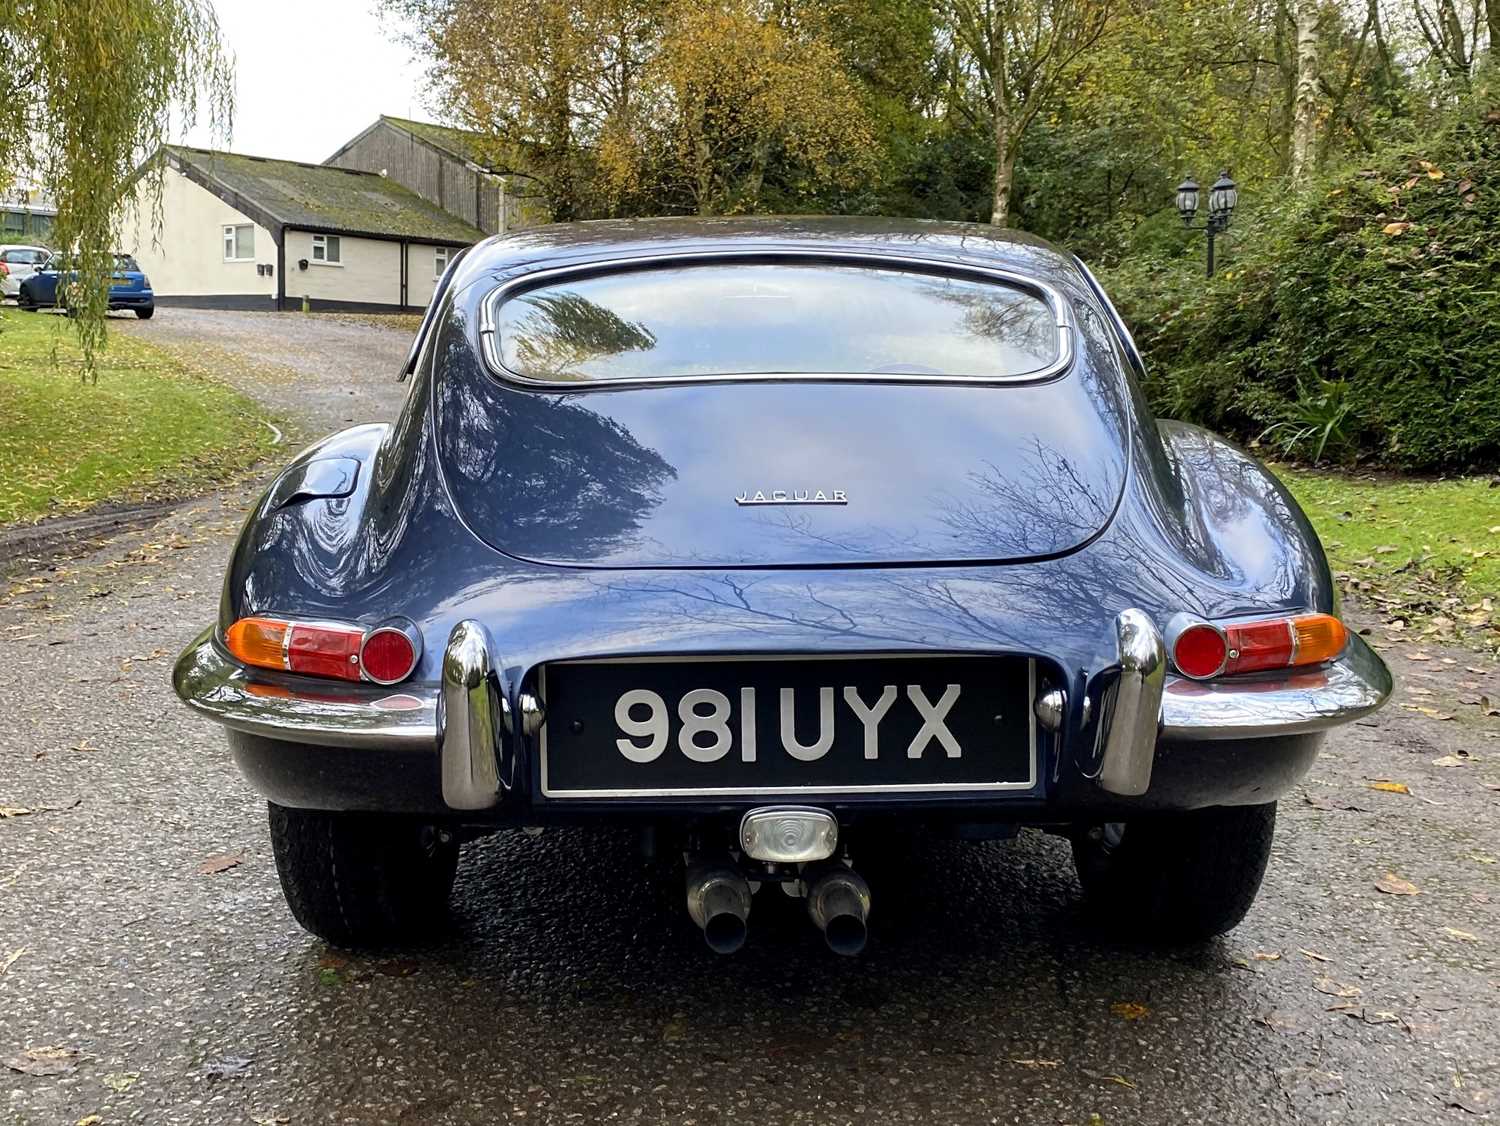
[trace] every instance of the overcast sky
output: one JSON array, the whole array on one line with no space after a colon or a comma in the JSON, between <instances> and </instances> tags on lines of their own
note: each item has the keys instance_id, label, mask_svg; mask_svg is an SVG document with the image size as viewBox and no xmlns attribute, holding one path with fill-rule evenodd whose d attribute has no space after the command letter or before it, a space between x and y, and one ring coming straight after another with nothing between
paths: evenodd
<instances>
[{"instance_id":1,"label":"overcast sky","mask_svg":"<svg viewBox=\"0 0 1500 1126\"><path fill-rule=\"evenodd\" d=\"M431 120L421 101L421 67L413 63L404 47L392 41L391 31L374 12L374 0L217 0L216 7L226 42L236 57L237 91L231 150L252 155L321 162L383 113ZM180 140L207 148L216 144L206 128L198 127Z\"/></svg>"}]
</instances>

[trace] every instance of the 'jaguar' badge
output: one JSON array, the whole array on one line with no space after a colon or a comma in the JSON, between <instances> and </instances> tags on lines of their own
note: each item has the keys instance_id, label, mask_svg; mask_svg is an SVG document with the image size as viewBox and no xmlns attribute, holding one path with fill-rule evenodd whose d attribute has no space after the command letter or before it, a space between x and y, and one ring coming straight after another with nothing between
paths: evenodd
<instances>
[{"instance_id":1,"label":"'jaguar' badge","mask_svg":"<svg viewBox=\"0 0 1500 1126\"><path fill-rule=\"evenodd\" d=\"M784 505L848 505L846 490L800 489L787 490L775 489L768 491L757 490L753 492L743 491L736 494L735 503L741 506Z\"/></svg>"}]
</instances>

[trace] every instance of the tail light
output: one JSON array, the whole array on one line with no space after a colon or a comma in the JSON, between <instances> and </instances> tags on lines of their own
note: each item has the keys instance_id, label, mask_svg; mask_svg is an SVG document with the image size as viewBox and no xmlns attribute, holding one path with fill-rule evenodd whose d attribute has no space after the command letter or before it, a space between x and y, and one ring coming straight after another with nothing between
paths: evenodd
<instances>
[{"instance_id":1,"label":"tail light","mask_svg":"<svg viewBox=\"0 0 1500 1126\"><path fill-rule=\"evenodd\" d=\"M1180 614L1169 627L1168 638L1173 664L1182 675L1199 680L1246 673L1322 664L1340 655L1347 642L1347 631L1337 617L1316 613L1220 625Z\"/></svg>"},{"instance_id":2,"label":"tail light","mask_svg":"<svg viewBox=\"0 0 1500 1126\"><path fill-rule=\"evenodd\" d=\"M320 622L304 623L264 617L249 617L234 622L226 632L226 646L243 664L306 675L354 681L366 680L391 685L407 678L414 671L420 655L420 635L409 624L387 624L368 630L354 625Z\"/></svg>"}]
</instances>

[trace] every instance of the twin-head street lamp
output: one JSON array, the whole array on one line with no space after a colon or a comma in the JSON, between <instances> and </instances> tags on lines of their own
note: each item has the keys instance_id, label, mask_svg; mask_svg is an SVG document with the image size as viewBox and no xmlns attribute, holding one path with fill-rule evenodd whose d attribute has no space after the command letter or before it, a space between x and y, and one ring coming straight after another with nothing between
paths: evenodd
<instances>
[{"instance_id":1,"label":"twin-head street lamp","mask_svg":"<svg viewBox=\"0 0 1500 1126\"><path fill-rule=\"evenodd\" d=\"M1176 205L1186 227L1207 231L1207 276L1212 277L1214 273L1214 249L1216 236L1229 227L1237 201L1237 186L1225 169L1209 189L1206 223L1196 228L1192 222L1199 207L1200 191L1198 183L1189 177L1177 188Z\"/></svg>"}]
</instances>

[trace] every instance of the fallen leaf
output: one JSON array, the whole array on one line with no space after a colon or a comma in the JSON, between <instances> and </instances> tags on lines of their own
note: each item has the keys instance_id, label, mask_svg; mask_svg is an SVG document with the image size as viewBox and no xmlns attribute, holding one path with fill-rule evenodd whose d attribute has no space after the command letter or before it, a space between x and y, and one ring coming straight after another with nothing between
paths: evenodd
<instances>
[{"instance_id":1,"label":"fallen leaf","mask_svg":"<svg viewBox=\"0 0 1500 1126\"><path fill-rule=\"evenodd\" d=\"M32 809L24 807L0 805L0 819L14 818L29 815L33 813Z\"/></svg>"},{"instance_id":2,"label":"fallen leaf","mask_svg":"<svg viewBox=\"0 0 1500 1126\"><path fill-rule=\"evenodd\" d=\"M136 1072L128 1073L113 1073L105 1075L102 1080L105 1086L116 1092L125 1092L139 1080L140 1074Z\"/></svg>"},{"instance_id":3,"label":"fallen leaf","mask_svg":"<svg viewBox=\"0 0 1500 1126\"><path fill-rule=\"evenodd\" d=\"M684 1039L687 1033L687 1025L685 1020L679 1017L675 1017L664 1026L662 1037L663 1041L671 1043Z\"/></svg>"},{"instance_id":4,"label":"fallen leaf","mask_svg":"<svg viewBox=\"0 0 1500 1126\"><path fill-rule=\"evenodd\" d=\"M202 861L197 867L198 874L208 875L220 873L238 866L244 861L244 853L224 853L211 856Z\"/></svg>"},{"instance_id":5,"label":"fallen leaf","mask_svg":"<svg viewBox=\"0 0 1500 1126\"><path fill-rule=\"evenodd\" d=\"M1307 1025L1304 1017L1297 1013L1278 1010L1273 1010L1252 1018L1253 1022L1275 1031L1290 1034L1300 1033L1306 1030Z\"/></svg>"},{"instance_id":6,"label":"fallen leaf","mask_svg":"<svg viewBox=\"0 0 1500 1126\"><path fill-rule=\"evenodd\" d=\"M1281 953L1277 952L1269 952L1257 951L1252 954L1253 959L1259 961L1279 961L1282 957Z\"/></svg>"},{"instance_id":7,"label":"fallen leaf","mask_svg":"<svg viewBox=\"0 0 1500 1126\"><path fill-rule=\"evenodd\" d=\"M1303 948L1299 948L1299 952L1310 959L1317 961L1321 963L1325 963L1331 960L1330 958L1317 952Z\"/></svg>"},{"instance_id":8,"label":"fallen leaf","mask_svg":"<svg viewBox=\"0 0 1500 1126\"><path fill-rule=\"evenodd\" d=\"M1062 1061L1036 1058L1029 1059L1012 1059L1008 1061L1013 1064L1031 1069L1055 1069L1060 1067Z\"/></svg>"},{"instance_id":9,"label":"fallen leaf","mask_svg":"<svg viewBox=\"0 0 1500 1126\"><path fill-rule=\"evenodd\" d=\"M251 1065L251 1059L244 1057L229 1056L221 1059L204 1064L198 1073L210 1082L217 1080L236 1077L243 1074Z\"/></svg>"},{"instance_id":10,"label":"fallen leaf","mask_svg":"<svg viewBox=\"0 0 1500 1126\"><path fill-rule=\"evenodd\" d=\"M1341 1074L1323 1071L1315 1068L1284 1068L1277 1073L1278 1083L1289 1096L1294 1091L1318 1097L1326 1097L1343 1092L1345 1084Z\"/></svg>"},{"instance_id":11,"label":"fallen leaf","mask_svg":"<svg viewBox=\"0 0 1500 1126\"><path fill-rule=\"evenodd\" d=\"M1135 1002L1117 1002L1111 1005L1111 1011L1116 1015L1126 1020L1139 1020L1149 1015L1150 1011L1149 1007L1143 1004Z\"/></svg>"},{"instance_id":12,"label":"fallen leaf","mask_svg":"<svg viewBox=\"0 0 1500 1126\"><path fill-rule=\"evenodd\" d=\"M1378 791L1399 794L1411 794L1408 786L1404 783L1387 780L1381 780L1370 783L1369 788Z\"/></svg>"},{"instance_id":13,"label":"fallen leaf","mask_svg":"<svg viewBox=\"0 0 1500 1126\"><path fill-rule=\"evenodd\" d=\"M100 1126L104 1120L99 1114L92 1114L80 1119L74 1126Z\"/></svg>"},{"instance_id":14,"label":"fallen leaf","mask_svg":"<svg viewBox=\"0 0 1500 1126\"><path fill-rule=\"evenodd\" d=\"M35 1076L48 1076L66 1073L77 1067L79 1054L77 1049L55 1046L28 1047L18 1055L6 1061L6 1066L13 1071Z\"/></svg>"},{"instance_id":15,"label":"fallen leaf","mask_svg":"<svg viewBox=\"0 0 1500 1126\"><path fill-rule=\"evenodd\" d=\"M1478 936L1469 932L1455 928L1449 927L1444 927L1443 932L1452 937L1463 941L1476 942L1480 941Z\"/></svg>"},{"instance_id":16,"label":"fallen leaf","mask_svg":"<svg viewBox=\"0 0 1500 1126\"><path fill-rule=\"evenodd\" d=\"M1343 998L1349 998L1359 996L1362 991L1359 987L1338 982L1329 977L1323 977L1316 980L1313 984L1313 988L1322 994Z\"/></svg>"},{"instance_id":17,"label":"fallen leaf","mask_svg":"<svg viewBox=\"0 0 1500 1126\"><path fill-rule=\"evenodd\" d=\"M1382 229L1382 233L1388 236L1395 236L1400 235L1406 231L1412 225L1408 222L1392 222L1385 225Z\"/></svg>"},{"instance_id":18,"label":"fallen leaf","mask_svg":"<svg viewBox=\"0 0 1500 1126\"><path fill-rule=\"evenodd\" d=\"M1432 760L1431 765L1439 767L1459 767L1467 765L1469 760L1458 755L1452 754L1448 754Z\"/></svg>"},{"instance_id":19,"label":"fallen leaf","mask_svg":"<svg viewBox=\"0 0 1500 1126\"><path fill-rule=\"evenodd\" d=\"M16 961L29 952L29 948L22 947L15 950L0 961L0 976L4 975Z\"/></svg>"},{"instance_id":20,"label":"fallen leaf","mask_svg":"<svg viewBox=\"0 0 1500 1126\"><path fill-rule=\"evenodd\" d=\"M1419 890L1416 885L1390 872L1388 872L1375 882L1376 889L1389 895L1412 896L1419 894Z\"/></svg>"}]
</instances>

